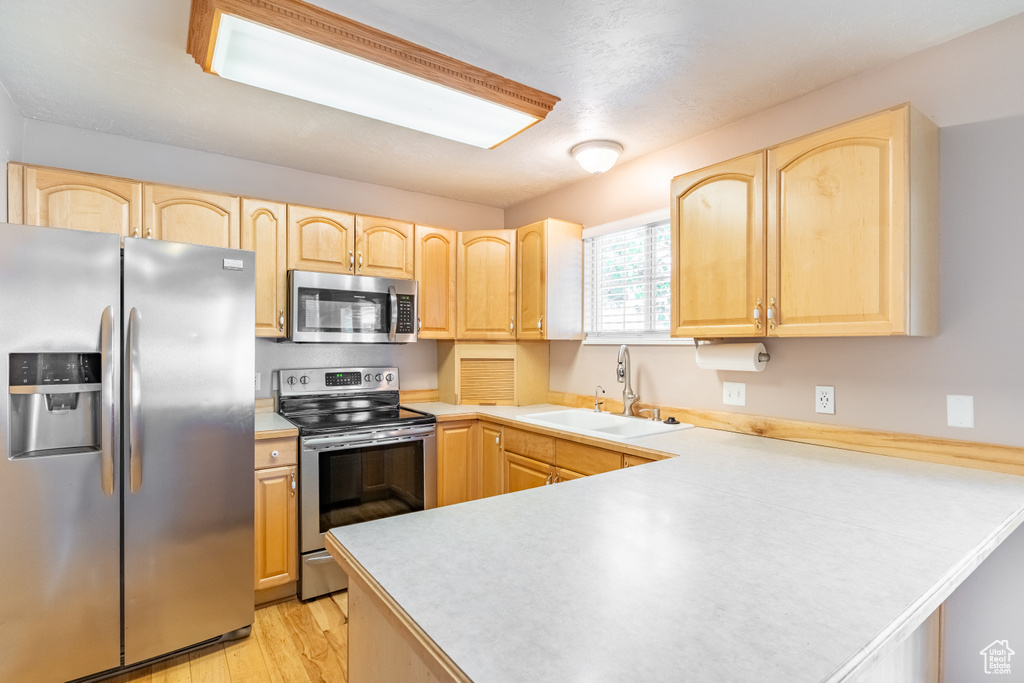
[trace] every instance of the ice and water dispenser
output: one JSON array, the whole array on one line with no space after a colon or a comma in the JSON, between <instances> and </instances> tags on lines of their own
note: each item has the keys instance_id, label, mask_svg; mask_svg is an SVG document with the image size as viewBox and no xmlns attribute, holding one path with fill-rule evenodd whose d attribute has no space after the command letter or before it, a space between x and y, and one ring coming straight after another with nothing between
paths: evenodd
<instances>
[{"instance_id":1,"label":"ice and water dispenser","mask_svg":"<svg viewBox=\"0 0 1024 683\"><path fill-rule=\"evenodd\" d=\"M10 429L10 458L18 458L77 453L100 450L101 392L101 357L99 353L15 353L9 355Z\"/></svg>"}]
</instances>

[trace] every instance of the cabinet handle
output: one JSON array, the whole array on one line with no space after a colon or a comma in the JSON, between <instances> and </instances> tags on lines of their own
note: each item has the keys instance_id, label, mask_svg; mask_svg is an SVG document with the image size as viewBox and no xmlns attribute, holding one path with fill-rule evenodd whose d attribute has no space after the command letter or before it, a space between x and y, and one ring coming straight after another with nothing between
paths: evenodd
<instances>
[{"instance_id":1,"label":"cabinet handle","mask_svg":"<svg viewBox=\"0 0 1024 683\"><path fill-rule=\"evenodd\" d=\"M561 479L559 475L555 474L554 477L553 483L557 484L558 483L562 480Z\"/></svg>"},{"instance_id":2,"label":"cabinet handle","mask_svg":"<svg viewBox=\"0 0 1024 683\"><path fill-rule=\"evenodd\" d=\"M279 451L277 450L273 450L271 453L271 457L276 459L279 455Z\"/></svg>"},{"instance_id":3,"label":"cabinet handle","mask_svg":"<svg viewBox=\"0 0 1024 683\"><path fill-rule=\"evenodd\" d=\"M284 330L285 320L284 310L282 309L281 308L279 315L279 330L282 331Z\"/></svg>"},{"instance_id":4,"label":"cabinet handle","mask_svg":"<svg viewBox=\"0 0 1024 683\"><path fill-rule=\"evenodd\" d=\"M538 319L537 325L537 329L542 332L542 327L543 315L541 315Z\"/></svg>"},{"instance_id":5,"label":"cabinet handle","mask_svg":"<svg viewBox=\"0 0 1024 683\"><path fill-rule=\"evenodd\" d=\"M510 331L514 331L514 316L513 316L510 321Z\"/></svg>"},{"instance_id":6,"label":"cabinet handle","mask_svg":"<svg viewBox=\"0 0 1024 683\"><path fill-rule=\"evenodd\" d=\"M500 435L498 435L497 437L496 435L495 441L496 445L500 446Z\"/></svg>"},{"instance_id":7,"label":"cabinet handle","mask_svg":"<svg viewBox=\"0 0 1024 683\"><path fill-rule=\"evenodd\" d=\"M761 307L762 303L760 298L758 298L755 307L753 311L753 319L757 330L762 330L761 315Z\"/></svg>"},{"instance_id":8,"label":"cabinet handle","mask_svg":"<svg viewBox=\"0 0 1024 683\"><path fill-rule=\"evenodd\" d=\"M769 305L767 309L767 317L770 330L774 330L776 326L774 310L776 302L774 297L770 299Z\"/></svg>"},{"instance_id":9,"label":"cabinet handle","mask_svg":"<svg viewBox=\"0 0 1024 683\"><path fill-rule=\"evenodd\" d=\"M363 266L363 259L361 251L359 252L358 253L358 270L361 271Z\"/></svg>"},{"instance_id":10,"label":"cabinet handle","mask_svg":"<svg viewBox=\"0 0 1024 683\"><path fill-rule=\"evenodd\" d=\"M552 483L552 477L554 473L553 472L549 472L549 474L546 479L545 485L551 485Z\"/></svg>"},{"instance_id":11,"label":"cabinet handle","mask_svg":"<svg viewBox=\"0 0 1024 683\"><path fill-rule=\"evenodd\" d=\"M139 237L139 230L137 227L133 229L132 233L132 237Z\"/></svg>"},{"instance_id":12,"label":"cabinet handle","mask_svg":"<svg viewBox=\"0 0 1024 683\"><path fill-rule=\"evenodd\" d=\"M351 250L350 253L350 271L354 269L354 254Z\"/></svg>"},{"instance_id":13,"label":"cabinet handle","mask_svg":"<svg viewBox=\"0 0 1024 683\"><path fill-rule=\"evenodd\" d=\"M152 239L152 228L148 228L146 234L146 239Z\"/></svg>"},{"instance_id":14,"label":"cabinet handle","mask_svg":"<svg viewBox=\"0 0 1024 683\"><path fill-rule=\"evenodd\" d=\"M623 468L626 468L631 467L631 463L627 461L627 462L624 463Z\"/></svg>"},{"instance_id":15,"label":"cabinet handle","mask_svg":"<svg viewBox=\"0 0 1024 683\"><path fill-rule=\"evenodd\" d=\"M297 484L295 474L294 472L290 473L291 485L291 495L294 496L296 495Z\"/></svg>"}]
</instances>

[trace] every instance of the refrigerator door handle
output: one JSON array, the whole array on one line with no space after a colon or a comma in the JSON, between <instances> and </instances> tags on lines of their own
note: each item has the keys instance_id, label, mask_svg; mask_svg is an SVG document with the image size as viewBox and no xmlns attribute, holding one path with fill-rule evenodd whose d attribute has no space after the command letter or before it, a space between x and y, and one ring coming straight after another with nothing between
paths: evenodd
<instances>
[{"instance_id":1,"label":"refrigerator door handle","mask_svg":"<svg viewBox=\"0 0 1024 683\"><path fill-rule=\"evenodd\" d=\"M140 314L134 306L130 311L127 335L128 357L127 372L129 380L128 387L129 417L129 446L128 473L131 493L137 493L141 487L142 481L142 469L141 460L142 456L141 395L140 387L141 379L141 372L138 349L139 343Z\"/></svg>"},{"instance_id":2,"label":"refrigerator door handle","mask_svg":"<svg viewBox=\"0 0 1024 683\"><path fill-rule=\"evenodd\" d=\"M109 306L104 309L101 318L101 426L100 440L101 452L101 487L105 496L113 496L115 483L115 471L114 432L116 428L114 398L113 308Z\"/></svg>"},{"instance_id":3,"label":"refrigerator door handle","mask_svg":"<svg viewBox=\"0 0 1024 683\"><path fill-rule=\"evenodd\" d=\"M390 324L388 334L388 341L395 341L396 337L398 322L398 299L396 289L394 285L388 286L390 313Z\"/></svg>"}]
</instances>

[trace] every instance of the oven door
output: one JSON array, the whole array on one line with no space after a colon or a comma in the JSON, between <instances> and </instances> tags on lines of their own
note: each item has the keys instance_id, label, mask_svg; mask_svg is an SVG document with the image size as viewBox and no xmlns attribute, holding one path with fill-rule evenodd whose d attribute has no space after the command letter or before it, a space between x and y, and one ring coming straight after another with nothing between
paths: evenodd
<instances>
[{"instance_id":1,"label":"oven door","mask_svg":"<svg viewBox=\"0 0 1024 683\"><path fill-rule=\"evenodd\" d=\"M289 271L290 310L288 339L295 342L392 343L416 342L415 328L417 283L412 281L300 271Z\"/></svg>"},{"instance_id":2,"label":"oven door","mask_svg":"<svg viewBox=\"0 0 1024 683\"><path fill-rule=\"evenodd\" d=\"M435 427L413 427L385 433L303 439L300 463L300 544L302 554L324 549L324 534L332 528L436 507L437 469Z\"/></svg>"}]
</instances>

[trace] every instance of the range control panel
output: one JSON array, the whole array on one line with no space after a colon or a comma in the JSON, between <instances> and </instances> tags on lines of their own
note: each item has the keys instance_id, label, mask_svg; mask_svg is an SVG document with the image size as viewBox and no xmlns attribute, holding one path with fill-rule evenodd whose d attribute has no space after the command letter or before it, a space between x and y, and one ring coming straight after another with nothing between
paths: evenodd
<instances>
[{"instance_id":1,"label":"range control panel","mask_svg":"<svg viewBox=\"0 0 1024 683\"><path fill-rule=\"evenodd\" d=\"M361 368L323 368L280 370L280 395L287 396L310 394L370 392L377 391L399 391L398 369L394 367L363 367Z\"/></svg>"},{"instance_id":2,"label":"range control panel","mask_svg":"<svg viewBox=\"0 0 1024 683\"><path fill-rule=\"evenodd\" d=\"M39 386L69 384L92 384L100 382L101 361L99 353L11 353L9 359L9 386Z\"/></svg>"},{"instance_id":3,"label":"range control panel","mask_svg":"<svg viewBox=\"0 0 1024 683\"><path fill-rule=\"evenodd\" d=\"M406 294L397 294L398 308L398 313L397 334L412 334L416 332L414 319L415 309L415 299L414 295Z\"/></svg>"}]
</instances>

